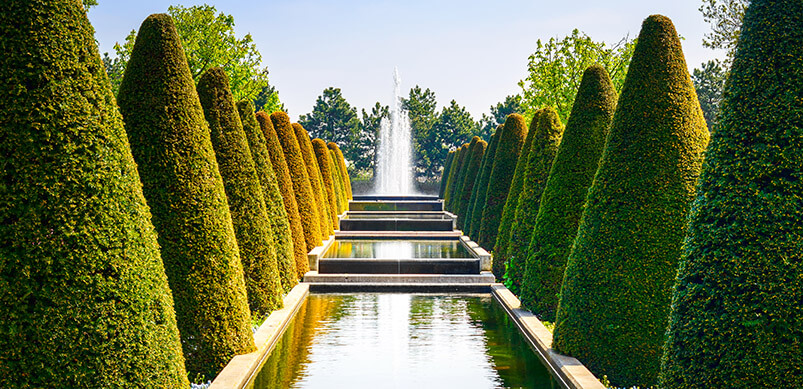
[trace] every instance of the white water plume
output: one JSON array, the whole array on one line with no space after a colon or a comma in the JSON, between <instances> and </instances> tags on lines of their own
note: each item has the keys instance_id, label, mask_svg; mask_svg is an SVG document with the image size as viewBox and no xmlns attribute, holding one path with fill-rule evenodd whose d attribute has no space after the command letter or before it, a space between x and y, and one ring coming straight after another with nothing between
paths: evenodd
<instances>
[{"instance_id":1,"label":"white water plume","mask_svg":"<svg viewBox=\"0 0 803 389\"><path fill-rule=\"evenodd\" d=\"M414 194L412 166L412 132L407 111L402 108L401 81L397 68L394 68L394 98L390 108L390 117L382 119L380 129L379 147L377 151L377 163L375 172L375 190L377 194L394 195L409 195Z\"/></svg>"}]
</instances>

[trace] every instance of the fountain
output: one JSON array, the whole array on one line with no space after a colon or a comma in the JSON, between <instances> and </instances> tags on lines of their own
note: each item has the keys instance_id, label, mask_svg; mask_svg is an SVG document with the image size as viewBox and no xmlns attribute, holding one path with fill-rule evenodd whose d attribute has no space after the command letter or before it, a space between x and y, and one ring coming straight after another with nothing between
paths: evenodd
<instances>
[{"instance_id":1,"label":"fountain","mask_svg":"<svg viewBox=\"0 0 803 389\"><path fill-rule=\"evenodd\" d=\"M412 132L407 111L402 108L401 81L398 70L394 67L394 98L390 108L390 116L381 120L379 147L377 151L377 161L375 179L375 190L377 194L388 195L414 195L412 168Z\"/></svg>"}]
</instances>

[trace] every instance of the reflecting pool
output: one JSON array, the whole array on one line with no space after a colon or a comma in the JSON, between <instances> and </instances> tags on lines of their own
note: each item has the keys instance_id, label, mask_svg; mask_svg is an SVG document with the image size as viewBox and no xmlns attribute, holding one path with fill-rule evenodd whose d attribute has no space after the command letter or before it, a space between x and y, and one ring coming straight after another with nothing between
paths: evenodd
<instances>
[{"instance_id":1,"label":"reflecting pool","mask_svg":"<svg viewBox=\"0 0 803 389\"><path fill-rule=\"evenodd\" d=\"M411 259L426 258L433 259L456 258L475 258L459 240L381 240L359 239L336 239L328 251L324 254L323 258L364 258L387 259Z\"/></svg>"}]
</instances>

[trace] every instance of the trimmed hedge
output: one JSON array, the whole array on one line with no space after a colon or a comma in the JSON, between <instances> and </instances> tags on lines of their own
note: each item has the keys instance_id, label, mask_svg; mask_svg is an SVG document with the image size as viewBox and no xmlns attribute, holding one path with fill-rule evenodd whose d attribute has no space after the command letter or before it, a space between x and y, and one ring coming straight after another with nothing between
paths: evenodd
<instances>
[{"instance_id":1,"label":"trimmed hedge","mask_svg":"<svg viewBox=\"0 0 803 389\"><path fill-rule=\"evenodd\" d=\"M502 213L508 194L519 155L524 143L528 130L523 117L517 114L511 114L506 118L505 127L500 137L493 163L492 173L489 177L488 185L479 233L479 239L478 244L483 247L492 248L496 240ZM502 278L503 273L494 273L497 277ZM496 264L493 269L498 269Z\"/></svg>"},{"instance_id":2,"label":"trimmed hedge","mask_svg":"<svg viewBox=\"0 0 803 389\"><path fill-rule=\"evenodd\" d=\"M0 33L3 51L0 61L0 240L0 388L80 387L188 387L173 303L154 228L125 132L84 8L76 1L7 0L0 5Z\"/></svg>"},{"instance_id":3,"label":"trimmed hedge","mask_svg":"<svg viewBox=\"0 0 803 389\"><path fill-rule=\"evenodd\" d=\"M457 147L454 151L454 159L449 171L445 188L444 201L444 210L449 210L449 206L451 197L451 193L454 181L458 171L461 158L462 144L461 147Z\"/></svg>"},{"instance_id":4,"label":"trimmed hedge","mask_svg":"<svg viewBox=\"0 0 803 389\"><path fill-rule=\"evenodd\" d=\"M462 197L461 197L463 189L465 185L467 171L472 155L473 148L480 139L480 138L476 136L466 145L465 154L462 164L461 169L458 173L457 179L454 186L452 197L453 195L452 207L453 213L458 216L458 220L462 218L462 215L458 215L461 204Z\"/></svg>"},{"instance_id":5,"label":"trimmed hedge","mask_svg":"<svg viewBox=\"0 0 803 389\"><path fill-rule=\"evenodd\" d=\"M118 101L134 157L138 165L144 193L152 212L162 256L175 303L176 314L188 372L193 377L200 374L208 378L214 377L234 355L250 352L255 349L242 266L223 183L210 139L210 134L176 29L169 15L155 14L145 19L140 28L119 90Z\"/></svg>"},{"instance_id":6,"label":"trimmed hedge","mask_svg":"<svg viewBox=\"0 0 803 389\"><path fill-rule=\"evenodd\" d=\"M453 213L456 201L455 199L455 195L459 186L459 180L465 168L465 163L469 148L469 144L465 142L457 151L456 164L450 181L447 185L447 191L445 203L447 210Z\"/></svg>"},{"instance_id":7,"label":"trimmed hedge","mask_svg":"<svg viewBox=\"0 0 803 389\"><path fill-rule=\"evenodd\" d=\"M457 211L459 216L457 220L458 228L463 229L466 225L468 207L470 202L471 196L474 190L474 185L480 169L480 165L488 143L483 140L479 139L470 150L464 181L459 194L460 196L459 207Z\"/></svg>"},{"instance_id":8,"label":"trimmed hedge","mask_svg":"<svg viewBox=\"0 0 803 389\"><path fill-rule=\"evenodd\" d=\"M443 199L445 194L446 184L451 166L455 153L455 151L451 150L448 152L442 175L439 190L439 199Z\"/></svg>"},{"instance_id":9,"label":"trimmed hedge","mask_svg":"<svg viewBox=\"0 0 803 389\"><path fill-rule=\"evenodd\" d=\"M478 181L474 184L475 188L470 201L471 203L467 216L467 222L469 225L468 232L464 234L471 236L474 241L479 241L478 237L482 219L482 208L485 203L489 178L492 171L495 154L499 138L503 131L504 125L499 125L492 136L481 163L480 173L477 178Z\"/></svg>"},{"instance_id":10,"label":"trimmed hedge","mask_svg":"<svg viewBox=\"0 0 803 389\"><path fill-rule=\"evenodd\" d=\"M524 275L526 262L536 220L541 205L542 197L556 155L563 136L564 128L556 111L551 106L541 110L537 123L534 122L530 129L530 133L535 133L525 165L523 185L519 198L510 232L510 242L507 247L508 255L505 278L510 289L516 294L520 294L522 281Z\"/></svg>"},{"instance_id":11,"label":"trimmed hedge","mask_svg":"<svg viewBox=\"0 0 803 389\"><path fill-rule=\"evenodd\" d=\"M539 119L544 111L544 109L539 109L535 113L531 121L527 135L521 148L518 160L516 162L514 173L502 211L501 219L498 226L498 231L496 239L492 244L492 249L494 257L493 266L493 272L497 279L503 279L506 272L508 257L508 245L521 191L524 183L524 178L533 139L535 134Z\"/></svg>"},{"instance_id":12,"label":"trimmed hedge","mask_svg":"<svg viewBox=\"0 0 803 389\"><path fill-rule=\"evenodd\" d=\"M272 113L270 117L286 160L289 171L301 221L304 232L307 252L322 244L320 225L320 218L316 201L299 144L289 119L286 113L280 111ZM306 261L298 270L299 272L309 270L308 264Z\"/></svg>"},{"instance_id":13,"label":"trimmed hedge","mask_svg":"<svg viewBox=\"0 0 803 389\"><path fill-rule=\"evenodd\" d=\"M510 249L525 256L526 262L521 291L521 304L543 320L554 322L559 294L567 259L576 234L588 190L596 172L617 102L617 95L607 72L601 65L594 65L585 70L571 113L540 200L537 216L530 219L520 219L517 214L517 221L526 220L534 222L534 228L530 228L532 236L527 247L511 244Z\"/></svg>"},{"instance_id":14,"label":"trimmed hedge","mask_svg":"<svg viewBox=\"0 0 803 389\"><path fill-rule=\"evenodd\" d=\"M255 117L253 101L245 100L237 103L238 112L248 143L265 202L267 219L270 227L269 232L271 236L272 244L276 252L277 264L281 284L284 292L289 292L298 282L293 247L293 241L289 219L284 205L277 178L272 166L264 135Z\"/></svg>"},{"instance_id":15,"label":"trimmed hedge","mask_svg":"<svg viewBox=\"0 0 803 389\"><path fill-rule=\"evenodd\" d=\"M266 113L260 111L255 115L265 138L271 162L278 184L290 225L293 242L295 279L301 279L308 269L307 244L292 181L284 154L270 116Z\"/></svg>"},{"instance_id":16,"label":"trimmed hedge","mask_svg":"<svg viewBox=\"0 0 803 389\"><path fill-rule=\"evenodd\" d=\"M299 144L307 171L315 199L315 204L319 212L321 233L322 239L326 240L330 236L334 234L333 227L333 214L329 211L328 200L325 196L323 186L323 182L315 153L313 149L310 136L304 128L298 123L293 123L292 126Z\"/></svg>"},{"instance_id":17,"label":"trimmed hedge","mask_svg":"<svg viewBox=\"0 0 803 389\"><path fill-rule=\"evenodd\" d=\"M342 176L339 169L339 164L335 162L337 155L333 150L329 149L330 159L331 163L330 168L333 174L333 182L335 189L335 195L338 205L338 210L339 214L343 214L348 208L348 200L347 202Z\"/></svg>"},{"instance_id":18,"label":"trimmed hedge","mask_svg":"<svg viewBox=\"0 0 803 389\"><path fill-rule=\"evenodd\" d=\"M262 188L258 178L247 139L235 106L225 71L219 67L212 67L202 74L196 88L210 132L212 144L223 181L242 263L249 306L253 315L262 316L283 306L282 296L283 292L280 280L278 266Z\"/></svg>"},{"instance_id":19,"label":"trimmed hedge","mask_svg":"<svg viewBox=\"0 0 803 389\"><path fill-rule=\"evenodd\" d=\"M346 201L352 200L353 198L350 179L349 176L347 166L346 167L344 156L337 143L333 142L328 142L327 145L328 148L334 151L337 157L335 162L338 166L342 177L343 183L344 192L346 195Z\"/></svg>"},{"instance_id":20,"label":"trimmed hedge","mask_svg":"<svg viewBox=\"0 0 803 389\"><path fill-rule=\"evenodd\" d=\"M672 286L676 275L682 239L686 230L686 217L700 170L709 135L687 68L677 33L670 19L654 14L644 21L595 178L588 192L586 206L566 268L557 315L553 346L558 351L578 358L597 376L606 375L614 386L650 386L656 383L669 311Z\"/></svg>"},{"instance_id":21,"label":"trimmed hedge","mask_svg":"<svg viewBox=\"0 0 803 389\"><path fill-rule=\"evenodd\" d=\"M744 388L772 387L779 388L799 387L803 381L803 310L803 202L803 34L803 3L798 0L753 0L746 11L717 126L710 145L690 219L672 302L667 341L665 345L660 384L663 388L715 387Z\"/></svg>"},{"instance_id":22,"label":"trimmed hedge","mask_svg":"<svg viewBox=\"0 0 803 389\"><path fill-rule=\"evenodd\" d=\"M325 142L317 138L311 141L311 143L322 179L322 185L325 191L326 199L330 211L332 227L334 230L339 229L339 221L338 216L340 212L338 208L335 190L330 154Z\"/></svg>"}]
</instances>

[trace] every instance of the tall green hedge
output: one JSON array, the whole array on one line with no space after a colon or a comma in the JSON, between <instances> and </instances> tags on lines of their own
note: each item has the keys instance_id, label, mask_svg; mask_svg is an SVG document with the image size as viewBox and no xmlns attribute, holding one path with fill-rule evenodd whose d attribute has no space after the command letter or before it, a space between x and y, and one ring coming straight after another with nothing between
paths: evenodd
<instances>
[{"instance_id":1,"label":"tall green hedge","mask_svg":"<svg viewBox=\"0 0 803 389\"><path fill-rule=\"evenodd\" d=\"M212 67L202 74L196 87L210 132L212 144L223 181L242 263L248 300L252 314L261 316L282 307L282 289L274 246L267 214L263 191L259 181L249 145L234 103L226 73L221 67Z\"/></svg>"},{"instance_id":2,"label":"tall green hedge","mask_svg":"<svg viewBox=\"0 0 803 389\"><path fill-rule=\"evenodd\" d=\"M148 17L141 25L119 90L118 101L134 157L138 165L144 193L152 212L167 276L173 293L178 324L188 371L191 377L200 374L213 378L235 355L255 350L250 323L250 317L242 266L223 183L210 139L210 134L176 29L169 15L155 14Z\"/></svg>"},{"instance_id":3,"label":"tall green hedge","mask_svg":"<svg viewBox=\"0 0 803 389\"><path fill-rule=\"evenodd\" d=\"M339 221L338 216L340 213L338 209L334 183L331 167L331 161L330 154L325 142L317 138L311 141L311 143L322 180L322 186L324 189L327 203L330 211L331 223L332 229L339 229Z\"/></svg>"},{"instance_id":4,"label":"tall green hedge","mask_svg":"<svg viewBox=\"0 0 803 389\"><path fill-rule=\"evenodd\" d=\"M557 112L551 106L542 110L537 122L531 126L530 131L535 133L526 162L522 187L510 232L510 242L507 247L508 253L508 260L505 272L505 278L508 285L514 293L520 294L523 275L537 215L541 206L542 196L548 180L553 163L562 139L564 128Z\"/></svg>"},{"instance_id":5,"label":"tall green hedge","mask_svg":"<svg viewBox=\"0 0 803 389\"><path fill-rule=\"evenodd\" d=\"M469 153L469 144L465 142L457 151L456 164L451 178L447 185L447 191L445 203L447 210L454 213L455 204L456 202L455 197L461 176L465 168L465 162Z\"/></svg>"},{"instance_id":6,"label":"tall green hedge","mask_svg":"<svg viewBox=\"0 0 803 389\"><path fill-rule=\"evenodd\" d=\"M752 0L746 12L716 131L713 136L693 206L673 297L660 381L662 388L768 388L798 388L803 382L803 309L803 152L803 2L796 0Z\"/></svg>"},{"instance_id":7,"label":"tall green hedge","mask_svg":"<svg viewBox=\"0 0 803 389\"><path fill-rule=\"evenodd\" d=\"M480 171L474 186L475 187L470 200L470 207L466 217L469 227L466 235L470 236L475 241L479 240L479 232L482 219L482 210L484 205L487 192L488 183L492 170L498 141L504 129L504 125L499 125L492 136L486 151L483 156Z\"/></svg>"},{"instance_id":8,"label":"tall green hedge","mask_svg":"<svg viewBox=\"0 0 803 389\"><path fill-rule=\"evenodd\" d=\"M325 197L320 169L318 166L317 159L313 150L310 136L304 128L299 123L293 123L292 126L299 144L307 171L315 200L315 204L319 212L320 220L320 226L322 239L327 239L334 234L333 230L332 221L333 214L329 212L328 199Z\"/></svg>"},{"instance_id":9,"label":"tall green hedge","mask_svg":"<svg viewBox=\"0 0 803 389\"><path fill-rule=\"evenodd\" d=\"M464 159L460 171L459 171L456 183L454 187L452 207L454 214L458 215L458 220L462 218L462 215L459 215L459 210L461 206L462 192L465 185L468 169L472 155L473 150L475 146L480 139L479 137L475 136L466 146Z\"/></svg>"},{"instance_id":10,"label":"tall green hedge","mask_svg":"<svg viewBox=\"0 0 803 389\"><path fill-rule=\"evenodd\" d=\"M4 55L0 56L0 237L0 388L82 387L188 387L171 294L150 215L124 128L84 9L79 1L7 0L0 5L0 33Z\"/></svg>"},{"instance_id":11,"label":"tall green hedge","mask_svg":"<svg viewBox=\"0 0 803 389\"><path fill-rule=\"evenodd\" d=\"M338 166L342 177L344 193L346 194L346 200L352 200L353 198L352 190L349 175L343 154L336 142L328 142L327 145L328 148L334 151L337 157L335 162Z\"/></svg>"},{"instance_id":12,"label":"tall green hedge","mask_svg":"<svg viewBox=\"0 0 803 389\"><path fill-rule=\"evenodd\" d=\"M530 310L543 320L554 321L559 294L567 259L576 234L588 190L596 172L617 102L617 95L607 72L602 66L593 65L585 71L565 130L541 198L537 216L527 220L534 223L529 241L529 247L511 245L510 249L522 254L526 262L520 297L524 307Z\"/></svg>"},{"instance_id":13,"label":"tall green hedge","mask_svg":"<svg viewBox=\"0 0 803 389\"><path fill-rule=\"evenodd\" d=\"M522 190L530 150L536 131L537 124L544 110L540 108L534 115L529 127L532 131L528 131L515 166L513 176L504 205L499 223L497 236L495 241L491 243L494 256L493 267L493 272L498 279L502 279L506 271L508 256L508 251L507 249L518 204L518 200Z\"/></svg>"},{"instance_id":14,"label":"tall green hedge","mask_svg":"<svg viewBox=\"0 0 803 389\"><path fill-rule=\"evenodd\" d=\"M449 171L445 188L444 201L444 210L449 210L449 206L451 198L451 195L453 184L456 179L457 173L459 169L459 165L461 161L462 144L461 147L457 147L454 151L454 159Z\"/></svg>"},{"instance_id":15,"label":"tall green hedge","mask_svg":"<svg viewBox=\"0 0 803 389\"><path fill-rule=\"evenodd\" d=\"M446 184L451 166L455 153L452 149L447 155L446 161L444 167L442 174L441 179L439 190L439 199L443 199L445 194Z\"/></svg>"},{"instance_id":16,"label":"tall green hedge","mask_svg":"<svg viewBox=\"0 0 803 389\"><path fill-rule=\"evenodd\" d=\"M298 283L293 248L293 241L289 219L284 205L277 178L271 163L266 141L255 115L253 102L249 100L244 100L237 103L238 113L247 139L259 182L262 189L266 207L267 220L270 226L272 244L276 252L277 263L281 284L284 291L288 292Z\"/></svg>"},{"instance_id":17,"label":"tall green hedge","mask_svg":"<svg viewBox=\"0 0 803 389\"><path fill-rule=\"evenodd\" d=\"M482 207L482 220L480 225L478 245L487 248L492 248L496 240L502 213L508 194L519 156L525 141L528 130L523 117L517 114L512 114L507 117L504 125L505 127L499 139L496 154L494 158L492 171L489 177L484 207ZM494 273L497 277L502 278L503 273ZM494 264L494 269L498 268Z\"/></svg>"},{"instance_id":18,"label":"tall green hedge","mask_svg":"<svg viewBox=\"0 0 803 389\"><path fill-rule=\"evenodd\" d=\"M700 170L709 135L687 68L677 33L671 21L664 16L652 15L644 21L613 120L598 171L588 192L586 206L566 268L557 315L553 346L560 352L577 357L597 376L607 375L612 384L619 386L650 386L656 383L669 311L671 293L686 227L686 217Z\"/></svg>"},{"instance_id":19,"label":"tall green hedge","mask_svg":"<svg viewBox=\"0 0 803 389\"><path fill-rule=\"evenodd\" d=\"M289 171L302 225L304 232L307 252L322 244L319 211L313 191L299 144L287 114L283 112L274 112L270 116L272 122L284 155ZM304 269L308 270L308 264Z\"/></svg>"},{"instance_id":20,"label":"tall green hedge","mask_svg":"<svg viewBox=\"0 0 803 389\"><path fill-rule=\"evenodd\" d=\"M345 192L344 185L340 172L338 164L335 161L337 157L336 153L333 150L329 149L330 161L331 162L330 169L333 175L333 182L335 190L335 197L337 201L338 209L338 214L343 214L348 208Z\"/></svg>"},{"instance_id":21,"label":"tall green hedge","mask_svg":"<svg viewBox=\"0 0 803 389\"><path fill-rule=\"evenodd\" d=\"M459 194L460 198L458 212L459 217L457 221L458 228L462 229L466 228L467 222L467 213L471 197L474 190L474 185L480 169L480 165L487 147L487 142L480 139L474 144L469 153L469 158L464 179Z\"/></svg>"},{"instance_id":22,"label":"tall green hedge","mask_svg":"<svg viewBox=\"0 0 803 389\"><path fill-rule=\"evenodd\" d=\"M257 112L255 116L265 138L270 159L278 184L290 225L291 236L293 240L294 266L297 280L302 278L308 269L307 245L305 236L289 170L282 148L270 117L266 112Z\"/></svg>"}]
</instances>

